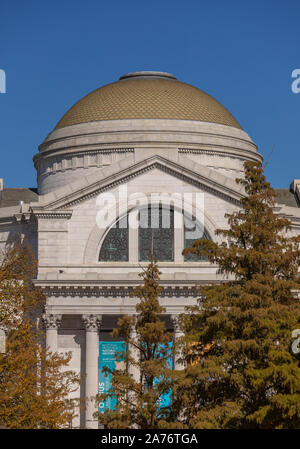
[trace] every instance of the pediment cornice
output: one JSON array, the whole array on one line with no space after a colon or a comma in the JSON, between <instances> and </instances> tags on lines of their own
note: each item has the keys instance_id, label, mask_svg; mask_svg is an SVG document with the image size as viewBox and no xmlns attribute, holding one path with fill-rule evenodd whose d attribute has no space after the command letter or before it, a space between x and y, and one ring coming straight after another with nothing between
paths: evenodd
<instances>
[{"instance_id":1,"label":"pediment cornice","mask_svg":"<svg viewBox=\"0 0 300 449\"><path fill-rule=\"evenodd\" d=\"M183 155L179 155L175 158L159 155L154 155L135 162L133 155L128 157L105 168L82 179L41 197L39 203L31 203L31 209L40 213L44 210L60 211L71 208L80 203L98 195L103 192L108 191L121 184L127 183L132 179L154 169L160 170L199 188L204 191L209 192L224 199L226 201L239 205L243 192L242 188L236 184L233 180L215 171L193 161Z\"/></svg>"}]
</instances>

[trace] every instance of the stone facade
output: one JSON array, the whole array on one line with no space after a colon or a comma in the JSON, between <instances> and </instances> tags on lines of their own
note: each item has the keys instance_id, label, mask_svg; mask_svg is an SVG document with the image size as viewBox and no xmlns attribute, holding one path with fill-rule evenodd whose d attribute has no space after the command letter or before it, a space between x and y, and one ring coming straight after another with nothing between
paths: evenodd
<instances>
[{"instance_id":1,"label":"stone facade","mask_svg":"<svg viewBox=\"0 0 300 449\"><path fill-rule=\"evenodd\" d=\"M256 146L245 132L237 127L201 121L166 119L126 119L108 120L77 124L55 129L41 145L34 161L37 172L38 194L33 201L20 192L19 203L0 207L0 243L3 249L19 234L28 239L35 249L38 260L38 275L35 283L43 289L47 298L44 320L47 343L53 350L72 352L71 369L87 375L77 394L89 398L97 393L98 379L98 341L110 338L109 332L116 326L117 317L123 314L134 314L136 301L129 297L131 291L139 282L138 273L146 262L138 262L138 230L129 229L129 261L99 262L99 252L108 230L100 227L96 217L99 212L98 195L104 192L114 195L117 206L119 187L126 185L128 194L143 194L146 199L153 193L190 194L193 199L196 193L202 193L204 198L204 226L212 239L217 239L214 230L228 226L224 215L238 209L244 192L234 179L243 175L243 163L248 160L262 160ZM174 261L160 262L162 293L160 300L166 311L167 328L174 329L175 337L180 335L175 316L185 311L185 307L195 303L197 297L196 284L208 282L222 282L216 267L204 261L185 262L182 253L184 242L183 229L174 229ZM276 212L292 220L292 233L299 234L300 216L298 201L300 181L294 180L289 193L295 200L294 208L281 202L276 205ZM87 409L74 421L73 426L98 427L92 414L95 408L92 402L88 402ZM138 206L131 205L124 213L134 213ZM194 214L197 207L192 198L191 205Z\"/></svg>"}]
</instances>

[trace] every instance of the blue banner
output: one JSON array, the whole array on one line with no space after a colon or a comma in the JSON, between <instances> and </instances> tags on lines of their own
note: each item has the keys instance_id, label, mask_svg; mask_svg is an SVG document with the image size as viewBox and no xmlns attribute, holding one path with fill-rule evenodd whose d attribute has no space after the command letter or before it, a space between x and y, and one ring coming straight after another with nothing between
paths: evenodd
<instances>
[{"instance_id":1,"label":"blue banner","mask_svg":"<svg viewBox=\"0 0 300 449\"><path fill-rule=\"evenodd\" d=\"M171 405L171 390L170 388L169 392L162 395L159 402L159 406L162 407L167 407ZM173 343L172 341L168 344L167 351L169 355L169 356L167 360L167 364L168 368L173 369L173 365L172 350ZM155 378L154 383L155 384L157 384L160 380L160 378ZM160 347L164 349L165 347L165 345L160 345Z\"/></svg>"},{"instance_id":2,"label":"blue banner","mask_svg":"<svg viewBox=\"0 0 300 449\"><path fill-rule=\"evenodd\" d=\"M116 353L124 350L124 341L99 341L99 385L98 390L99 394L104 393L108 393L111 387L111 374L106 375L102 371L103 367L107 367L113 371L116 369L124 369L123 364L125 363L122 361L116 361L115 358ZM107 410L112 410L116 407L117 400L115 396L105 399L107 400L99 402L99 412L103 413Z\"/></svg>"},{"instance_id":3,"label":"blue banner","mask_svg":"<svg viewBox=\"0 0 300 449\"><path fill-rule=\"evenodd\" d=\"M103 367L108 367L112 372L116 369L124 369L124 361L116 361L115 359L116 353L120 352L125 349L125 343L122 341L99 341L99 385L98 390L99 394L104 393L108 393L111 387L111 374L106 375L102 371ZM117 402L116 396L112 396L103 401L99 402L99 412L103 413L107 410L114 410ZM164 394L160 399L160 407L168 407L171 403L171 388L169 392ZM172 353L172 342L170 342L168 346L168 352L169 356L166 363L171 370L173 366ZM154 380L155 384L159 382L160 378Z\"/></svg>"}]
</instances>

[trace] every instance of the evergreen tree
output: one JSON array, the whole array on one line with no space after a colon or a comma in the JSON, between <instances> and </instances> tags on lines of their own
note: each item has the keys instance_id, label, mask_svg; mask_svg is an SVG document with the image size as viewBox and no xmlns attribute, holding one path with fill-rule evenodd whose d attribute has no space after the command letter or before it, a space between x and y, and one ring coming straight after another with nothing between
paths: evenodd
<instances>
[{"instance_id":1,"label":"evergreen tree","mask_svg":"<svg viewBox=\"0 0 300 449\"><path fill-rule=\"evenodd\" d=\"M170 394L173 380L171 367L169 363L170 355L170 343L172 339L172 335L166 331L165 324L160 316L166 311L160 306L158 296L161 290L159 283L159 271L155 260L151 256L149 265L140 275L145 283L134 290L132 296L137 297L139 300L136 306L136 316L124 316L118 320L118 328L114 329L113 336L124 340L126 348L115 356L117 361L125 360L127 368L112 370L105 368L106 373L111 375L112 389L106 394L102 394L98 397L99 401L115 396L118 400L114 410L106 410L103 414L99 414L99 421L109 428L133 428L150 429L165 427L167 418L170 412L170 407L164 403L164 396ZM131 374L135 371L136 375Z\"/></svg>"},{"instance_id":2,"label":"evergreen tree","mask_svg":"<svg viewBox=\"0 0 300 449\"><path fill-rule=\"evenodd\" d=\"M0 423L8 428L56 428L67 427L70 421L75 415L75 409L76 401L68 401L68 394L78 388L79 378L74 372L67 369L71 354L64 355L50 352L43 344L43 334L38 326L38 319L44 307L45 299L41 291L34 286L32 282L36 274L36 261L30 246L25 243L16 242L4 255L0 271L0 327L6 331L7 337L5 353L0 354Z\"/></svg>"},{"instance_id":3,"label":"evergreen tree","mask_svg":"<svg viewBox=\"0 0 300 449\"><path fill-rule=\"evenodd\" d=\"M242 209L226 216L229 225L228 229L218 230L217 234L223 237L223 243L219 244L206 240L195 241L192 247L184 252L207 256L210 262L218 265L220 273L228 277L226 282L201 286L199 304L182 317L182 325L186 334L184 341L186 368L182 379L174 392L173 414L184 404L183 423L192 428L300 428L300 356L291 351L292 331L300 327L300 301L292 291L299 289L298 273L300 257L299 245L300 236L292 237L290 220L274 214L274 191L266 181L261 164L248 161L245 165L245 178L235 181L245 187L245 196L241 199Z\"/></svg>"}]
</instances>

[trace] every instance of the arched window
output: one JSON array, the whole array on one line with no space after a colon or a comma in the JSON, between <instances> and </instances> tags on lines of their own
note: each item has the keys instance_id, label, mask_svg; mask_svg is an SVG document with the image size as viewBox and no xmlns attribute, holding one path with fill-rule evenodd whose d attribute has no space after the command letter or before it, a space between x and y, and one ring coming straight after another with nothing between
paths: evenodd
<instances>
[{"instance_id":1,"label":"arched window","mask_svg":"<svg viewBox=\"0 0 300 449\"><path fill-rule=\"evenodd\" d=\"M120 219L111 227L106 236L100 250L99 261L109 262L120 261L128 261L128 246L129 242L128 233L128 215Z\"/></svg>"},{"instance_id":2,"label":"arched window","mask_svg":"<svg viewBox=\"0 0 300 449\"><path fill-rule=\"evenodd\" d=\"M192 246L194 241L200 239L211 239L208 233L203 226L192 217L184 215L181 220L184 225L178 229L174 227L175 212L172 208L161 206L163 205L159 204L148 207L140 208L138 212L138 220L139 226L135 229L129 229L129 215L121 218L111 227L107 233L101 246L99 257L99 262L148 262L151 252L159 262L194 262L208 260L205 258L190 254L183 257L182 254L183 249Z\"/></svg>"},{"instance_id":3,"label":"arched window","mask_svg":"<svg viewBox=\"0 0 300 449\"><path fill-rule=\"evenodd\" d=\"M195 240L206 239L211 240L210 236L201 223L200 223L193 218L187 217L189 216L184 216L184 248L191 248ZM207 261L208 259L203 256L199 256L192 254L186 254L184 257L184 261Z\"/></svg>"}]
</instances>

